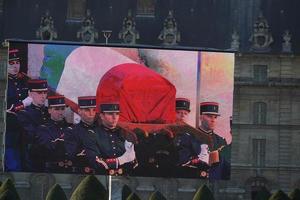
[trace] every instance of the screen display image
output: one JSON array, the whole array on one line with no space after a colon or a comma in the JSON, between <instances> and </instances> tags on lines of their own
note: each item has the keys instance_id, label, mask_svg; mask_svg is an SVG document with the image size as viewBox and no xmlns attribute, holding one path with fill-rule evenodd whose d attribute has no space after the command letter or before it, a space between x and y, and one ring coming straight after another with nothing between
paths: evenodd
<instances>
[{"instance_id":1,"label":"screen display image","mask_svg":"<svg viewBox=\"0 0 300 200\"><path fill-rule=\"evenodd\" d=\"M69 44L10 42L8 56L8 71L6 126L5 137L4 170L14 172L31 172L83 174L96 174L118 176L168 177L179 178L196 178L218 180L230 179L231 147L232 142L231 127L233 100L234 54L226 52L219 52L141 47L89 46Z\"/></svg>"}]
</instances>

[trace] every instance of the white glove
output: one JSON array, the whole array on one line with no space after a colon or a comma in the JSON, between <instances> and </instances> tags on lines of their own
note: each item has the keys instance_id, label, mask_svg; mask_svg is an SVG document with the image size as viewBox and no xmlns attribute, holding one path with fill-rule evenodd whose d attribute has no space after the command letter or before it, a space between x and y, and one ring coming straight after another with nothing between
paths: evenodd
<instances>
[{"instance_id":1,"label":"white glove","mask_svg":"<svg viewBox=\"0 0 300 200\"><path fill-rule=\"evenodd\" d=\"M5 111L7 112L15 115L17 114L13 111L14 105L13 103L10 108Z\"/></svg>"},{"instance_id":2,"label":"white glove","mask_svg":"<svg viewBox=\"0 0 300 200\"><path fill-rule=\"evenodd\" d=\"M134 160L136 156L135 157L135 152L133 143L129 142L126 140L125 139L125 144L124 144L126 152L125 150L125 153L123 155L117 158L119 162L119 165L122 165L126 163L134 161Z\"/></svg>"},{"instance_id":3,"label":"white glove","mask_svg":"<svg viewBox=\"0 0 300 200\"><path fill-rule=\"evenodd\" d=\"M28 106L32 103L33 99L32 98L28 96L29 97L27 97L23 100L22 101L22 102L25 108L26 107Z\"/></svg>"},{"instance_id":4,"label":"white glove","mask_svg":"<svg viewBox=\"0 0 300 200\"><path fill-rule=\"evenodd\" d=\"M209 160L208 145L206 144L201 144L201 151L199 155L198 156L199 159L204 162L208 164L209 164Z\"/></svg>"}]
</instances>

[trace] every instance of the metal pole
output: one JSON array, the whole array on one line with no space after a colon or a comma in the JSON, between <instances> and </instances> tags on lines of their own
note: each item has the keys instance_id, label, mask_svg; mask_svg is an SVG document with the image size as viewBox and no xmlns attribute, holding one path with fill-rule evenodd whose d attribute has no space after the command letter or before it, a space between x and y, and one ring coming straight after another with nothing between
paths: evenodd
<instances>
[{"instance_id":1,"label":"metal pole","mask_svg":"<svg viewBox=\"0 0 300 200\"><path fill-rule=\"evenodd\" d=\"M111 200L112 195L111 197L112 185L112 178L110 174L109 177L107 178L109 178L108 182L109 182L108 187L109 197L108 195L108 200Z\"/></svg>"}]
</instances>

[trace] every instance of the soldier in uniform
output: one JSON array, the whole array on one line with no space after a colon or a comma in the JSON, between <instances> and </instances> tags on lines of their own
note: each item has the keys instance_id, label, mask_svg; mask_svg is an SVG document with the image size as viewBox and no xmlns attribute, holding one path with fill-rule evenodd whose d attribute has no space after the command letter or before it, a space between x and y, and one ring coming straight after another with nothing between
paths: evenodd
<instances>
[{"instance_id":1,"label":"soldier in uniform","mask_svg":"<svg viewBox=\"0 0 300 200\"><path fill-rule=\"evenodd\" d=\"M50 117L45 124L41 125L37 128L33 144L30 153L31 158L33 165L33 170L39 172L71 172L72 168L72 162L66 159L66 153L64 143L64 134L66 129L70 124L65 121L65 108L66 106L64 96L59 95L55 96L48 96L48 110Z\"/></svg>"},{"instance_id":2,"label":"soldier in uniform","mask_svg":"<svg viewBox=\"0 0 300 200\"><path fill-rule=\"evenodd\" d=\"M20 74L20 63L19 50L17 49L10 49L9 52L8 73L8 78L7 99L7 107L8 111L12 112L16 112L31 104L32 100L32 98L28 96L28 89L27 82L29 79L26 74L22 72Z\"/></svg>"},{"instance_id":3,"label":"soldier in uniform","mask_svg":"<svg viewBox=\"0 0 300 200\"><path fill-rule=\"evenodd\" d=\"M209 179L214 180L225 179L229 179L230 177L230 145L227 145L225 138L221 137L217 134L214 132L215 126L216 128L217 119L220 115L218 111L219 111L219 104L216 102L204 102L200 104L200 118L201 124L199 128L201 130L210 136L210 138L212 142L212 147L210 147L209 151L219 158L217 158L218 162L212 164L209 171Z\"/></svg>"},{"instance_id":4,"label":"soldier in uniform","mask_svg":"<svg viewBox=\"0 0 300 200\"><path fill-rule=\"evenodd\" d=\"M88 161L86 154L85 141L90 139L90 135L95 135L95 130L96 126L95 122L96 110L96 96L83 96L78 98L78 107L79 105L78 113L81 117L81 121L77 124L72 127L69 127L65 135L65 146L68 158L73 161L74 172L79 173L94 173L94 169L89 166Z\"/></svg>"},{"instance_id":5,"label":"soldier in uniform","mask_svg":"<svg viewBox=\"0 0 300 200\"><path fill-rule=\"evenodd\" d=\"M209 162L209 154L207 141L201 138L202 137L194 134L199 134L206 135L203 130L196 133L189 133L188 131L183 133L178 134L175 139L175 146L177 151L178 161L177 165L176 176L180 177L191 178L197 177L204 178L208 178ZM176 98L176 115L177 121L181 122L185 122L186 118L190 111L190 101L185 98Z\"/></svg>"},{"instance_id":6,"label":"soldier in uniform","mask_svg":"<svg viewBox=\"0 0 300 200\"><path fill-rule=\"evenodd\" d=\"M33 140L35 136L37 127L42 124L46 122L49 114L48 113L47 107L45 107L45 103L47 95L47 80L41 79L33 79L28 81L29 95L32 99L32 103L24 109L19 111L17 114L17 118L21 128L21 136L22 140L21 144L22 152L21 158L23 167L24 170L28 171L32 171L32 163L29 157L29 151L33 143Z\"/></svg>"},{"instance_id":7,"label":"soldier in uniform","mask_svg":"<svg viewBox=\"0 0 300 200\"><path fill-rule=\"evenodd\" d=\"M96 169L96 173L106 174L113 175L121 175L125 173L128 174L134 168L136 155L135 157L134 143L128 141L121 132L120 128L116 127L119 119L119 105L120 104L116 103L109 102L107 103L100 104L100 110L99 117L101 121L99 121L94 135L92 134L93 139L88 141L86 145L87 155L92 166Z\"/></svg>"},{"instance_id":8,"label":"soldier in uniform","mask_svg":"<svg viewBox=\"0 0 300 200\"><path fill-rule=\"evenodd\" d=\"M176 120L181 122L185 122L185 124L187 119L189 112L190 114L190 103L189 99L183 98L176 98Z\"/></svg>"},{"instance_id":9,"label":"soldier in uniform","mask_svg":"<svg viewBox=\"0 0 300 200\"><path fill-rule=\"evenodd\" d=\"M19 49L9 49L8 74L7 102L6 128L5 143L5 171L20 171L21 169L20 151L19 146L20 142L20 133L19 126L17 126L17 121L16 112L31 104L32 100L31 97L28 97L28 88L27 84L28 78L24 73L20 73L20 64Z\"/></svg>"}]
</instances>

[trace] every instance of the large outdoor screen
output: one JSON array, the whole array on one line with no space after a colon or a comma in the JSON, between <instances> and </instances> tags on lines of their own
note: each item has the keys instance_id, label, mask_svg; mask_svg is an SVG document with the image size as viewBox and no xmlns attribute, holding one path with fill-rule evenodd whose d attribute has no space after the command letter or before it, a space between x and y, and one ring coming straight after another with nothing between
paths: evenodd
<instances>
[{"instance_id":1,"label":"large outdoor screen","mask_svg":"<svg viewBox=\"0 0 300 200\"><path fill-rule=\"evenodd\" d=\"M49 44L17 42L10 42L8 56L8 75L4 167L5 171L19 172L93 174L120 176L121 175L152 177L219 179L230 179L230 160L232 138L231 125L233 98L234 54L227 52L218 52L191 50L105 46L91 46L50 43Z\"/></svg>"}]
</instances>

